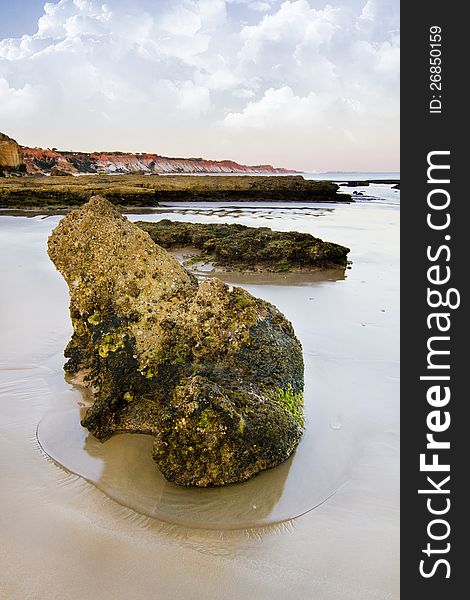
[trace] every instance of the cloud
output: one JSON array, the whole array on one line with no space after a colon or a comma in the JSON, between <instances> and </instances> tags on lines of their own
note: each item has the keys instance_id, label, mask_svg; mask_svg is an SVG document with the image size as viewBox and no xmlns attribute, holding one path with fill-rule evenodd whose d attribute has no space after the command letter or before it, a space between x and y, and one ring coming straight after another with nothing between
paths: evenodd
<instances>
[{"instance_id":1,"label":"cloud","mask_svg":"<svg viewBox=\"0 0 470 600\"><path fill-rule=\"evenodd\" d=\"M253 2L249 2L248 5L249 8L256 11L263 12L270 10L271 6L269 2L257 1Z\"/></svg>"},{"instance_id":2,"label":"cloud","mask_svg":"<svg viewBox=\"0 0 470 600\"><path fill-rule=\"evenodd\" d=\"M391 33L397 33L399 29L399 14L396 3L392 0L368 0L364 6L357 22L357 28L370 37L378 38L380 40L383 36L384 32Z\"/></svg>"},{"instance_id":3,"label":"cloud","mask_svg":"<svg viewBox=\"0 0 470 600\"><path fill-rule=\"evenodd\" d=\"M322 112L321 101L314 92L305 97L296 96L290 87L285 86L277 89L271 88L267 90L259 101L253 101L248 103L240 113L230 113L225 117L224 122L229 127L243 130L247 128L262 130L269 128L275 123L277 128L294 125L301 121L305 123L315 121Z\"/></svg>"},{"instance_id":4,"label":"cloud","mask_svg":"<svg viewBox=\"0 0 470 600\"><path fill-rule=\"evenodd\" d=\"M349 168L369 162L371 168L392 168L398 165L398 77L399 63L398 0L339 0L334 6L318 0L115 0L62 0L46 3L35 34L0 41L0 129L27 144L64 147L91 150L101 148L156 151L168 155L201 155L258 163L282 161L285 166L304 168ZM311 151L312 139L325 150L322 155ZM335 143L342 143L341 152L335 151ZM279 152L278 147L289 149L289 154Z\"/></svg>"},{"instance_id":5,"label":"cloud","mask_svg":"<svg viewBox=\"0 0 470 600\"><path fill-rule=\"evenodd\" d=\"M330 39L335 27L335 15L339 10L328 5L322 10L311 9L308 0L287 0L282 4L277 12L265 15L258 24L244 27L241 32L241 36L244 41L242 52L245 57L254 60L262 49L264 45L271 42L291 45L312 41L318 46Z\"/></svg>"},{"instance_id":6,"label":"cloud","mask_svg":"<svg viewBox=\"0 0 470 600\"><path fill-rule=\"evenodd\" d=\"M191 81L184 81L178 90L178 108L192 116L193 115L198 116L206 112L210 109L210 91L205 87L196 85Z\"/></svg>"},{"instance_id":7,"label":"cloud","mask_svg":"<svg viewBox=\"0 0 470 600\"><path fill-rule=\"evenodd\" d=\"M6 79L0 77L0 88L1 110L3 115L12 118L19 112L25 116L32 115L34 111L35 99L37 96L37 92L30 84L26 84L21 88L17 88L11 87Z\"/></svg>"}]
</instances>

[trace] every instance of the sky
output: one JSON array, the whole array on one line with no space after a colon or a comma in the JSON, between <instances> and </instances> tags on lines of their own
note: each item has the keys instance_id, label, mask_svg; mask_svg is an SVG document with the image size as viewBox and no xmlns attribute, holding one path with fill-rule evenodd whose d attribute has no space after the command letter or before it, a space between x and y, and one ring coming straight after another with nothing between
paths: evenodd
<instances>
[{"instance_id":1,"label":"sky","mask_svg":"<svg viewBox=\"0 0 470 600\"><path fill-rule=\"evenodd\" d=\"M156 153L167 156L231 159L247 164L267 164L308 171L399 171L399 0L261 0L64 0L48 2L33 0L0 0L0 130L24 145L86 151L115 150Z\"/></svg>"}]
</instances>

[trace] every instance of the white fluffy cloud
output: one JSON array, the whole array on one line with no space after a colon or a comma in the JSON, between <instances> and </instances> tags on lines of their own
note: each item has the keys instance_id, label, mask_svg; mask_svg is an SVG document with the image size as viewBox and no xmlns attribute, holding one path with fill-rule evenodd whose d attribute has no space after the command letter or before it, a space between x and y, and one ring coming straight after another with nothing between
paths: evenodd
<instances>
[{"instance_id":1,"label":"white fluffy cloud","mask_svg":"<svg viewBox=\"0 0 470 600\"><path fill-rule=\"evenodd\" d=\"M0 41L0 129L26 144L90 150L97 149L149 150L168 155L199 155L257 163L269 162L301 169L393 169L398 167L398 75L399 65L398 0L337 0L333 6L320 0L158 0L63 0L46 3L35 34Z\"/></svg>"}]
</instances>

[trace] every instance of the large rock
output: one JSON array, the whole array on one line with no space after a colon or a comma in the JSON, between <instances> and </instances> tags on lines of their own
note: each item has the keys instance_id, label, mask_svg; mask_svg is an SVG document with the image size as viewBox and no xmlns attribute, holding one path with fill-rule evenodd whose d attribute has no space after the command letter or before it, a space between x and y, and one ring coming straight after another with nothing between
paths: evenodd
<instances>
[{"instance_id":1,"label":"large rock","mask_svg":"<svg viewBox=\"0 0 470 600\"><path fill-rule=\"evenodd\" d=\"M293 452L303 433L303 361L301 347L290 323L274 306L236 287L229 287L216 278L199 283L173 258L143 231L119 214L104 198L94 197L83 207L72 212L61 221L49 238L49 255L70 288L70 309L74 332L66 351L66 371L80 376L93 392L94 400L82 423L102 442L117 432L145 433L155 437L153 457L166 479L187 486L221 485L245 480L262 470L278 465Z\"/></svg>"},{"instance_id":2,"label":"large rock","mask_svg":"<svg viewBox=\"0 0 470 600\"><path fill-rule=\"evenodd\" d=\"M0 171L17 171L22 165L22 158L20 148L16 141L10 138L6 135L0 132Z\"/></svg>"},{"instance_id":3,"label":"large rock","mask_svg":"<svg viewBox=\"0 0 470 600\"><path fill-rule=\"evenodd\" d=\"M221 224L185 223L164 219L157 222L136 222L138 226L149 233L153 241L166 249L189 248L192 256L187 264L194 263L194 259L210 262L219 267L241 271L248 271L252 270L277 272L284 271L330 269L345 269L347 265L347 256L349 248L330 242L326 242L307 233L291 231L287 232L274 231L267 227L249 227L239 224ZM201 253L193 252L194 247Z\"/></svg>"}]
</instances>

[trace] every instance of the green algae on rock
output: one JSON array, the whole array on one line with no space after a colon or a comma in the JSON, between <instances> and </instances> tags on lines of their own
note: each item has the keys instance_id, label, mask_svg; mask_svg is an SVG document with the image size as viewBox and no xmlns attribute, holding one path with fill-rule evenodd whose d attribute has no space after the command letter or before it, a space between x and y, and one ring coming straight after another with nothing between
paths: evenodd
<instances>
[{"instance_id":1,"label":"green algae on rock","mask_svg":"<svg viewBox=\"0 0 470 600\"><path fill-rule=\"evenodd\" d=\"M236 270L260 270L277 272L339 268L346 268L349 248L317 238L308 233L274 231L267 227L250 227L238 224L209 224L174 222L166 219L158 222L136 222L137 225L149 233L155 243L167 249L186 246L196 248L201 251L200 259L225 268L232 268Z\"/></svg>"},{"instance_id":2,"label":"green algae on rock","mask_svg":"<svg viewBox=\"0 0 470 600\"><path fill-rule=\"evenodd\" d=\"M289 321L270 303L254 297L241 288L229 286L214 278L200 284L165 250L153 242L148 234L128 221L105 199L95 196L86 205L69 213L54 230L48 241L49 256L68 284L70 292L70 310L74 333L66 349L66 371L82 378L95 397L82 422L102 442L116 433L142 433L154 436L153 457L164 476L170 481L186 486L218 486L245 480L265 469L278 465L290 456L299 442L303 432L303 358L300 344Z\"/></svg>"}]
</instances>

